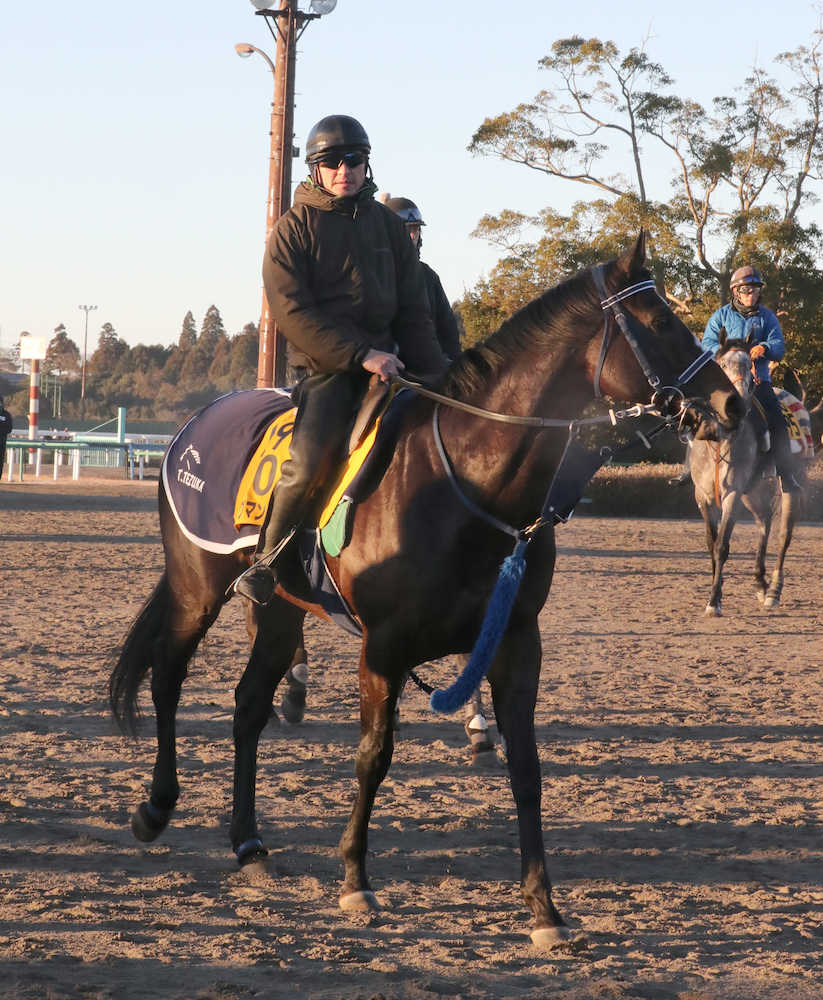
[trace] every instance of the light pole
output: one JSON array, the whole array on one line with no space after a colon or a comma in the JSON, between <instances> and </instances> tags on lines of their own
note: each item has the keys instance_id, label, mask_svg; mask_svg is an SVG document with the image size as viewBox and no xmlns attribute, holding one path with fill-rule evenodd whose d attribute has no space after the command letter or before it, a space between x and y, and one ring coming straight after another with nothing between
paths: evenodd
<instances>
[{"instance_id":1,"label":"light pole","mask_svg":"<svg viewBox=\"0 0 823 1000\"><path fill-rule=\"evenodd\" d=\"M272 73L274 80L270 136L270 158L266 218L266 247L274 222L289 208L291 192L291 162L293 154L293 128L296 44L309 22L329 13L335 8L337 0L311 0L309 12L299 11L298 0L280 0L279 9L272 9L276 0L251 0L257 15L263 16L276 43L275 62L259 48L248 43L237 43L234 50L244 59L256 53L264 58ZM269 316L268 303L264 289L262 297L259 345L257 387L283 386L286 379L286 342Z\"/></svg>"},{"instance_id":2,"label":"light pole","mask_svg":"<svg viewBox=\"0 0 823 1000\"><path fill-rule=\"evenodd\" d=\"M81 411L80 415L81 421L85 419L85 391L86 371L87 349L88 319L89 312L97 309L97 305L80 305L77 307L85 312L85 322L83 348L83 352L81 374Z\"/></svg>"}]
</instances>

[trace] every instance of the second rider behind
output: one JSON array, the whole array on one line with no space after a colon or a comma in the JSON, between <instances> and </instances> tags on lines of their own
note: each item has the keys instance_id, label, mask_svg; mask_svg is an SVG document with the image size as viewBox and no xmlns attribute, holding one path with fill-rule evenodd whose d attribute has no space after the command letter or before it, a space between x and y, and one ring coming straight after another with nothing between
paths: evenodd
<instances>
[{"instance_id":1,"label":"second rider behind","mask_svg":"<svg viewBox=\"0 0 823 1000\"><path fill-rule=\"evenodd\" d=\"M780 324L775 314L760 303L761 290L764 283L759 271L750 264L737 269L732 275L730 284L731 302L719 308L709 319L702 340L703 347L717 353L720 348L720 330L725 329L727 338L745 340L751 338L750 356L753 362L756 383L754 395L764 409L771 438L774 462L785 492L797 491L802 488L794 474L794 466L787 427L780 404L773 391L768 363L782 360L785 352L785 342Z\"/></svg>"},{"instance_id":2,"label":"second rider behind","mask_svg":"<svg viewBox=\"0 0 823 1000\"><path fill-rule=\"evenodd\" d=\"M277 558L277 569L299 585L301 574L294 546L287 544L298 526L311 514L320 486L343 457L351 421L365 393L372 373L385 381L407 367L419 378L437 378L448 364L438 344L428 307L422 268L401 219L377 201L369 167L370 141L360 122L346 115L332 115L320 120L309 133L305 152L311 175L297 187L293 205L275 224L264 259L263 276L270 312L289 345L289 360L302 376L292 395L297 409L290 451L271 499L252 568L237 580L235 590L257 603L267 603L273 594L277 576L269 563Z\"/></svg>"}]
</instances>

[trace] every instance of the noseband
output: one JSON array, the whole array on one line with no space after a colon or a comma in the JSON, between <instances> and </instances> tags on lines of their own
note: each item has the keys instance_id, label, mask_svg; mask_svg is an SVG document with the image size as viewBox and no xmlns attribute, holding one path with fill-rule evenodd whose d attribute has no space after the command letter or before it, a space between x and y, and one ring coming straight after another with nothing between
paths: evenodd
<instances>
[{"instance_id":1,"label":"noseband","mask_svg":"<svg viewBox=\"0 0 823 1000\"><path fill-rule=\"evenodd\" d=\"M656 290L655 282L651 280L642 281L609 296L605 283L605 264L591 267L592 277L601 299L600 305L605 314L603 336L593 384L595 397L602 398L600 381L607 354L613 340L613 322L615 322L629 345L652 390L652 405L664 402L664 393L673 392L680 397L681 405L684 401L684 394L681 387L687 384L713 357L713 352L708 350L695 359L676 379L673 385L661 386L661 379L654 371L630 325L629 318L620 304L623 300L644 291Z\"/></svg>"}]
</instances>

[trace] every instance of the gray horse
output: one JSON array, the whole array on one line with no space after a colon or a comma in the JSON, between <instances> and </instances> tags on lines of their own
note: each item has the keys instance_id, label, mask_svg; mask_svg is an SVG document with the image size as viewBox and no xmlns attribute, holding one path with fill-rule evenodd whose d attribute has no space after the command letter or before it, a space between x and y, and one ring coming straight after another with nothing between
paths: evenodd
<instances>
[{"instance_id":1,"label":"gray horse","mask_svg":"<svg viewBox=\"0 0 823 1000\"><path fill-rule=\"evenodd\" d=\"M690 449L690 471L695 490L695 499L705 522L707 545L711 556L713 577L711 592L704 614L718 616L722 615L722 585L723 569L729 554L730 540L742 504L751 511L760 531L755 562L755 583L758 599L767 609L779 605L784 579L783 567L802 496L781 491L771 456L763 443L767 432L759 430L754 414L741 422L736 431L718 442L694 440ZM728 339L715 358L743 398L752 406L754 382L748 342ZM776 564L769 583L766 576L765 558L773 517L780 509L780 540ZM796 475L799 482L806 483L804 461L797 457Z\"/></svg>"}]
</instances>

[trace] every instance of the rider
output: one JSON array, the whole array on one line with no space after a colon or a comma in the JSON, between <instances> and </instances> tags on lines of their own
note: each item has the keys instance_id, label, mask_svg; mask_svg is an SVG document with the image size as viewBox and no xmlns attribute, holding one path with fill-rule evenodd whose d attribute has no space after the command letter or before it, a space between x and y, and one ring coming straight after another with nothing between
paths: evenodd
<instances>
[{"instance_id":1,"label":"rider","mask_svg":"<svg viewBox=\"0 0 823 1000\"><path fill-rule=\"evenodd\" d=\"M779 321L771 311L759 303L764 282L759 271L751 265L744 265L733 272L730 284L731 302L719 308L709 319L702 341L703 347L717 353L720 348L719 335L721 328L725 328L728 339L751 340L750 356L754 363L755 384L754 395L766 414L776 469L781 479L784 491L795 491L801 488L794 475L791 448L786 423L779 403L773 391L768 363L780 361L785 354L785 342Z\"/></svg>"},{"instance_id":2,"label":"rider","mask_svg":"<svg viewBox=\"0 0 823 1000\"><path fill-rule=\"evenodd\" d=\"M310 131L305 151L310 176L297 187L293 205L275 224L264 259L263 278L271 314L289 344L289 360L301 377L292 394L297 410L290 451L272 495L252 568L235 581L235 590L259 604L270 601L277 580L270 564L276 557L278 574L296 568L295 580L299 586L302 579L293 546L288 544L298 525L308 517L323 480L343 458L351 421L374 374L385 382L408 366L420 377L440 376L447 363L438 345L427 305L423 273L400 219L374 198L376 187L371 177L369 136L357 120L344 114L323 117Z\"/></svg>"},{"instance_id":3,"label":"rider","mask_svg":"<svg viewBox=\"0 0 823 1000\"><path fill-rule=\"evenodd\" d=\"M425 262L421 260L425 281L429 308L435 327L437 337L444 354L453 361L461 353L459 329L454 315L437 273ZM422 214L416 204L408 198L400 197L388 197L383 202L404 221L409 236L417 251L418 259L422 248L422 236L421 227L425 225Z\"/></svg>"}]
</instances>

